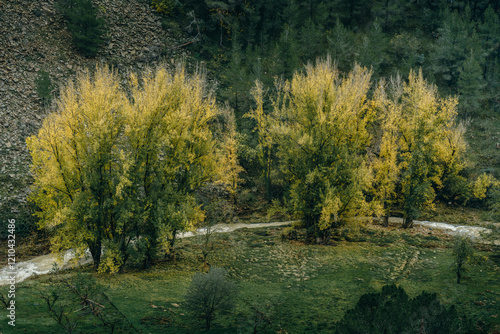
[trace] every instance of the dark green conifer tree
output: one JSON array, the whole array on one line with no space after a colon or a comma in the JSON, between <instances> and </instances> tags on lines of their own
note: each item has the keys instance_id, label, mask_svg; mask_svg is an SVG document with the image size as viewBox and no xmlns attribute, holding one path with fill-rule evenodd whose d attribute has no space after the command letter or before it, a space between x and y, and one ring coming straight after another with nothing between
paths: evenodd
<instances>
[{"instance_id":1,"label":"dark green conifer tree","mask_svg":"<svg viewBox=\"0 0 500 334\"><path fill-rule=\"evenodd\" d=\"M105 22L104 18L98 16L98 11L93 5L91 0L59 0L57 6L67 21L68 30L69 30L72 36L74 46L76 50L86 57L93 57L97 55L100 47L104 41L103 36L105 32Z\"/></svg>"},{"instance_id":2,"label":"dark green conifer tree","mask_svg":"<svg viewBox=\"0 0 500 334\"><path fill-rule=\"evenodd\" d=\"M457 89L460 95L460 99L459 108L462 113L466 115L474 115L479 111L481 103L484 97L483 93L486 83L483 77L482 68L473 51L471 50L467 58L460 69Z\"/></svg>"},{"instance_id":3,"label":"dark green conifer tree","mask_svg":"<svg viewBox=\"0 0 500 334\"><path fill-rule=\"evenodd\" d=\"M483 71L487 85L486 92L487 98L493 98L498 92L500 88L500 65L499 67L500 59L500 19L499 17L491 6L484 12L484 20L478 27L480 40L485 60L483 66Z\"/></svg>"},{"instance_id":4,"label":"dark green conifer tree","mask_svg":"<svg viewBox=\"0 0 500 334\"><path fill-rule=\"evenodd\" d=\"M387 61L386 57L387 57L388 36L384 33L381 25L376 21L375 21L366 35L362 36L361 44L359 45L356 59L361 65L373 68L374 75L378 76L382 75L386 71Z\"/></svg>"},{"instance_id":5,"label":"dark green conifer tree","mask_svg":"<svg viewBox=\"0 0 500 334\"><path fill-rule=\"evenodd\" d=\"M355 39L355 35L352 31L345 27L339 19L337 19L336 23L332 30L330 34L327 35L328 45L328 51L331 56L336 62L339 69L343 72L348 72L354 62L355 57L356 49L354 41Z\"/></svg>"},{"instance_id":6,"label":"dark green conifer tree","mask_svg":"<svg viewBox=\"0 0 500 334\"><path fill-rule=\"evenodd\" d=\"M467 56L467 50L471 49L469 42L470 31L472 31L471 23L465 18L457 12L445 14L445 20L442 27L438 31L438 38L434 47L430 55L431 68L427 72L434 75L434 79L439 88L444 90L448 93L456 93L456 86L460 73L460 69Z\"/></svg>"}]
</instances>

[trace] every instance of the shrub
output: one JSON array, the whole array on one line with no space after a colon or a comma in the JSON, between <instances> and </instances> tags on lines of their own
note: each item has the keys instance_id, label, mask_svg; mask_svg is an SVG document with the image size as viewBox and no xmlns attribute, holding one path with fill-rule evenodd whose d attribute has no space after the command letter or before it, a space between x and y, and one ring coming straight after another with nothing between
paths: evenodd
<instances>
[{"instance_id":1,"label":"shrub","mask_svg":"<svg viewBox=\"0 0 500 334\"><path fill-rule=\"evenodd\" d=\"M338 323L336 333L369 333L373 334L384 333L480 333L472 322L464 317L459 317L454 307L446 308L437 299L437 295L425 292L411 300L403 289L394 285L383 287L380 293L371 293L361 296L355 308L348 311L342 320Z\"/></svg>"},{"instance_id":2,"label":"shrub","mask_svg":"<svg viewBox=\"0 0 500 334\"><path fill-rule=\"evenodd\" d=\"M57 6L66 20L68 21L67 25L72 37L74 46L76 50L86 57L94 57L98 52L101 45L104 41L101 36L105 33L105 22L103 18L97 16L97 10L93 5L91 0L59 0Z\"/></svg>"},{"instance_id":3,"label":"shrub","mask_svg":"<svg viewBox=\"0 0 500 334\"><path fill-rule=\"evenodd\" d=\"M190 286L186 295L186 306L193 316L205 322L205 329L210 330L211 324L217 315L229 311L234 308L235 299L237 294L236 286L226 278L227 271L222 268L211 268L208 273L198 273L193 278Z\"/></svg>"},{"instance_id":4,"label":"shrub","mask_svg":"<svg viewBox=\"0 0 500 334\"><path fill-rule=\"evenodd\" d=\"M156 11L167 15L172 15L175 11L180 5L180 2L177 0L152 0L151 3L153 7L154 7Z\"/></svg>"},{"instance_id":5,"label":"shrub","mask_svg":"<svg viewBox=\"0 0 500 334\"><path fill-rule=\"evenodd\" d=\"M267 210L267 220L271 222L272 221L282 220L290 218L289 217L288 209L285 202L285 205L280 204L282 203L277 199L273 199L271 203L271 205Z\"/></svg>"},{"instance_id":6,"label":"shrub","mask_svg":"<svg viewBox=\"0 0 500 334\"><path fill-rule=\"evenodd\" d=\"M35 204L30 202L24 203L20 203L17 198L10 198L1 203L0 204L0 221L6 221L10 219L15 219L16 223L16 236L21 238L26 237L37 231L37 217L34 215L38 208ZM0 240L7 239L8 233L7 229L0 230Z\"/></svg>"},{"instance_id":7,"label":"shrub","mask_svg":"<svg viewBox=\"0 0 500 334\"><path fill-rule=\"evenodd\" d=\"M284 228L281 233L281 239L282 241L289 240L297 240L298 238L297 229L291 226Z\"/></svg>"},{"instance_id":8,"label":"shrub","mask_svg":"<svg viewBox=\"0 0 500 334\"><path fill-rule=\"evenodd\" d=\"M489 219L496 221L496 222L500 222L500 185L499 185L492 190L491 189L488 203L490 215Z\"/></svg>"},{"instance_id":9,"label":"shrub","mask_svg":"<svg viewBox=\"0 0 500 334\"><path fill-rule=\"evenodd\" d=\"M13 298L9 297L9 293L7 288L2 287L2 288L0 291L0 306L3 308L7 309L10 305L10 303Z\"/></svg>"},{"instance_id":10,"label":"shrub","mask_svg":"<svg viewBox=\"0 0 500 334\"><path fill-rule=\"evenodd\" d=\"M36 86L36 90L40 99L42 99L43 104L46 105L50 105L50 103L52 99L52 92L55 87L52 82L50 78L50 76L48 72L42 70L38 72L38 75L35 81Z\"/></svg>"},{"instance_id":11,"label":"shrub","mask_svg":"<svg viewBox=\"0 0 500 334\"><path fill-rule=\"evenodd\" d=\"M472 196L477 199L481 200L487 198L488 192L491 189L499 188L500 182L494 178L491 174L484 173L475 180L471 186L472 190Z\"/></svg>"},{"instance_id":12,"label":"shrub","mask_svg":"<svg viewBox=\"0 0 500 334\"><path fill-rule=\"evenodd\" d=\"M470 237L465 235L458 235L455 239L453 250L454 261L453 265L453 269L457 276L457 283L460 284L463 273L468 271L469 266L473 264L480 264L487 258L477 255L473 247L473 243Z\"/></svg>"}]
</instances>

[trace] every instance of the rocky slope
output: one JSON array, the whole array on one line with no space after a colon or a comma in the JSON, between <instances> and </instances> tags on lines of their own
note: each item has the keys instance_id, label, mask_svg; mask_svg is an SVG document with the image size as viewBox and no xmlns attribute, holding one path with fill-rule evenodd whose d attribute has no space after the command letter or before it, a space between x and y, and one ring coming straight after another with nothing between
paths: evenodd
<instances>
[{"instance_id":1,"label":"rocky slope","mask_svg":"<svg viewBox=\"0 0 500 334\"><path fill-rule=\"evenodd\" d=\"M87 59L74 52L71 43L71 37L61 16L54 6L54 0L0 0L0 219L2 223L8 219L17 217L26 210L26 198L31 180L29 176L29 155L25 141L27 137L36 133L51 108L45 107L36 90L36 81L40 71L47 71L56 87L63 85L78 73L98 63L106 63L111 65L121 73L125 73L154 65L164 60L171 65L182 50L176 49L169 36L169 32L164 29L159 17L145 0L95 0L94 3L105 18L108 26L106 41L99 54L95 59Z\"/></svg>"}]
</instances>

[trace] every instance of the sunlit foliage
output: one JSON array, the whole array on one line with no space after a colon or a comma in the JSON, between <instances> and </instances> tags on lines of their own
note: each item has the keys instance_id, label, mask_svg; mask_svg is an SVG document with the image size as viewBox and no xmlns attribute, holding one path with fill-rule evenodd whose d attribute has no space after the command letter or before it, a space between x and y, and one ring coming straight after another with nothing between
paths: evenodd
<instances>
[{"instance_id":1,"label":"sunlit foliage","mask_svg":"<svg viewBox=\"0 0 500 334\"><path fill-rule=\"evenodd\" d=\"M464 155L466 144L464 140L464 126L458 124L456 117L457 113L457 99L453 97L439 98L436 87L426 82L421 72L410 72L407 83L397 76L388 82L382 81L377 88L374 99L380 119L382 133L379 153L373 165L376 172L375 196L383 203L385 215L389 215L391 209L398 206L403 210L406 227L412 226L413 220L418 217L423 208L432 204L437 192L443 191L447 183L464 181L460 173L465 168Z\"/></svg>"},{"instance_id":2,"label":"sunlit foliage","mask_svg":"<svg viewBox=\"0 0 500 334\"><path fill-rule=\"evenodd\" d=\"M48 117L37 135L27 139L33 161L34 189L31 197L40 207L40 227L54 230L53 251L75 248L81 252L88 247L94 260L94 269L114 272L123 268L132 253L147 266L155 257L161 246L167 251L175 239L175 232L188 229L205 216L195 200L194 191L206 182L230 182L231 189L236 186L238 170L234 156L233 131L223 131L223 124L230 124L231 113L218 107L215 100L207 89L204 78L198 74L189 77L181 67L173 75L162 67L144 74L140 80L136 75L131 75L129 95L120 85L117 75L107 68L97 67L94 74L86 73L65 87L57 104L57 112Z\"/></svg>"},{"instance_id":3,"label":"sunlit foliage","mask_svg":"<svg viewBox=\"0 0 500 334\"><path fill-rule=\"evenodd\" d=\"M290 186L290 195L295 213L301 217L310 237L323 238L326 230L345 222L347 218L368 213L369 209L365 199L364 192L370 183L371 175L365 162L366 150L370 137L366 127L372 115L366 97L370 84L371 71L357 65L347 76L342 76L330 59L319 61L315 66L308 64L304 73L296 73L291 81L276 82L276 93L270 97L272 108L268 114L263 109L262 89L257 83L257 108L249 115L257 121L262 144L266 148L276 147L280 167Z\"/></svg>"}]
</instances>

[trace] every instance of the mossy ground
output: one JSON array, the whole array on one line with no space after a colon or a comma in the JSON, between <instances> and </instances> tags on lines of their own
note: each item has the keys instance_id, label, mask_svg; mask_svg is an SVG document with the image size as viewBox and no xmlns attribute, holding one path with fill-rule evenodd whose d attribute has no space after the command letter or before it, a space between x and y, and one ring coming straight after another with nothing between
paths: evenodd
<instances>
[{"instance_id":1,"label":"mossy ground","mask_svg":"<svg viewBox=\"0 0 500 334\"><path fill-rule=\"evenodd\" d=\"M346 311L354 306L363 293L379 291L383 285L394 283L404 288L412 298L424 291L436 292L440 301L447 305L456 304L460 313L479 318L491 326L491 331L500 329L500 265L498 249L483 247L477 252L490 257L487 262L471 268L462 284L457 284L452 269L451 238L441 232L422 229L403 230L393 226L386 228L376 225L369 225L348 241L339 236L328 245L306 245L299 241L282 241L280 228L245 229L217 236L216 246L209 259L210 265L227 268L231 279L235 281L240 291L236 309L232 314L216 318L212 333L240 333L252 332L258 310L273 322L266 327L274 333L281 328L288 333L330 333ZM193 320L184 307L184 295L194 273L203 270L196 238L181 239L175 250L176 257L171 261L158 263L147 271L131 268L123 275L93 274L97 281L107 287L107 295L141 333L185 333L202 332L202 325ZM3 333L17 332L38 333L60 333L64 331L49 316L39 295L56 280L77 274L74 270L27 280L19 285L16 292L17 319L15 332L1 324ZM84 333L98 333L83 323L81 328ZM83 268L78 271L90 272L90 268Z\"/></svg>"}]
</instances>

